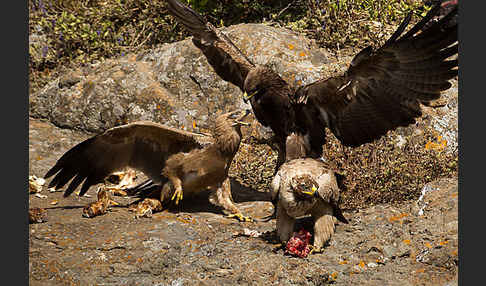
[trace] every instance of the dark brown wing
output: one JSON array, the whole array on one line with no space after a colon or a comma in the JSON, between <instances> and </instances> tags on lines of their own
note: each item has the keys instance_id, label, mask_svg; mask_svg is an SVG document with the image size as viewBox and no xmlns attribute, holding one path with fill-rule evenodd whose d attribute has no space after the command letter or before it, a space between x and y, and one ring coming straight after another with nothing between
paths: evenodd
<instances>
[{"instance_id":1,"label":"dark brown wing","mask_svg":"<svg viewBox=\"0 0 486 286\"><path fill-rule=\"evenodd\" d=\"M380 137L390 130L413 123L421 114L420 104L439 98L441 92L451 87L449 80L457 75L458 59L448 60L451 56L457 55L458 50L457 37L457 22L451 21L457 13L457 7L447 15L426 29L422 28L439 12L439 3L418 23L402 36L402 34L410 19L411 14L406 18L389 40L380 48L374 52L369 46L355 56L345 75L315 82L298 90L295 98L298 108L297 123L305 126L309 130L314 130L323 125L327 126L345 146L355 146L370 142ZM323 136L314 140L323 140Z\"/></svg>"},{"instance_id":2,"label":"dark brown wing","mask_svg":"<svg viewBox=\"0 0 486 286\"><path fill-rule=\"evenodd\" d=\"M244 81L249 71L254 65L232 42L229 38L219 31L196 12L190 8L175 0L168 0L168 11L176 18L179 23L183 24L188 31L193 35L193 42L204 54L210 64L218 75L224 80L232 83L243 90Z\"/></svg>"},{"instance_id":3,"label":"dark brown wing","mask_svg":"<svg viewBox=\"0 0 486 286\"><path fill-rule=\"evenodd\" d=\"M161 171L169 155L179 152L186 152L194 148L200 148L202 144L197 140L200 135L149 122L142 121L112 128L102 133L83 141L66 152L46 174L45 179L56 174L48 187L62 188L69 180L73 179L63 195L68 196L84 181L80 193L81 197L92 185L103 182L104 178L116 171L129 167L140 170L156 183L162 182Z\"/></svg>"}]
</instances>

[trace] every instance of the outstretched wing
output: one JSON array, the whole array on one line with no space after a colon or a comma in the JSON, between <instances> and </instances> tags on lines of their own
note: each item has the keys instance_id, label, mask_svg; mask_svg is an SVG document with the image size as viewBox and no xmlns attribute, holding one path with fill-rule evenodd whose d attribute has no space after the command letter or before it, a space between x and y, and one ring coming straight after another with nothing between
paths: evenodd
<instances>
[{"instance_id":1,"label":"outstretched wing","mask_svg":"<svg viewBox=\"0 0 486 286\"><path fill-rule=\"evenodd\" d=\"M175 0L168 0L168 12L175 17L179 23L183 24L186 29L193 35L193 42L205 55L209 63L218 75L224 80L232 83L243 90L244 81L249 71L254 65L232 42L229 38L215 28L212 24L208 22L199 14L190 8Z\"/></svg>"},{"instance_id":2,"label":"outstretched wing","mask_svg":"<svg viewBox=\"0 0 486 286\"><path fill-rule=\"evenodd\" d=\"M411 14L404 20L397 30L383 46L375 51L370 47L364 49L355 56L345 75L315 82L299 89L296 94L297 123L309 130L322 129L323 125L328 127L345 146L356 146L376 140L388 131L401 126L406 126L415 122L415 118L421 116L420 104L439 98L441 92L451 87L449 80L458 74L458 59L448 59L458 53L457 34L457 22L452 21L457 12L457 7L439 21L430 25L431 19L439 12L440 4L438 4L420 21L405 34L403 33L411 18ZM319 132L313 140L323 142L324 137ZM423 29L428 22L431 27Z\"/></svg>"},{"instance_id":3,"label":"outstretched wing","mask_svg":"<svg viewBox=\"0 0 486 286\"><path fill-rule=\"evenodd\" d=\"M161 171L165 164L166 159L172 154L179 152L187 152L194 148L200 148L203 144L199 139L201 135L183 131L147 121L141 121L112 128L102 133L83 141L66 152L46 174L45 179L56 174L48 187L62 188L68 181L72 179L71 183L65 191L64 196L68 196L82 183L80 196L87 192L90 186L102 182L107 176L116 171L129 167L140 170L156 183L160 183L163 179L161 175Z\"/></svg>"}]
</instances>

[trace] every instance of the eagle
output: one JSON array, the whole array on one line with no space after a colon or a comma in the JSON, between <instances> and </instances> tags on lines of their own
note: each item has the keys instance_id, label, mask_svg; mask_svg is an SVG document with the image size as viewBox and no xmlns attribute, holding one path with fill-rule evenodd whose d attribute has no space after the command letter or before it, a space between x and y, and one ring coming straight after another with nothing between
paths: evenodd
<instances>
[{"instance_id":1,"label":"eagle","mask_svg":"<svg viewBox=\"0 0 486 286\"><path fill-rule=\"evenodd\" d=\"M326 164L319 160L311 158L292 159L282 164L271 182L271 190L272 200L277 202L276 215L276 223L277 235L281 242L285 244L290 238L294 230L294 223L297 218L307 215L311 215L314 220L314 239L312 252L321 252L324 245L333 235L335 228L335 224L338 220L344 223L349 223L343 215L339 207L340 197L340 190L335 172L328 168Z\"/></svg>"},{"instance_id":2,"label":"eagle","mask_svg":"<svg viewBox=\"0 0 486 286\"><path fill-rule=\"evenodd\" d=\"M222 114L216 117L213 136L205 136L147 121L139 121L111 128L80 143L68 150L43 177L48 178L55 175L48 185L59 190L71 180L69 185L64 192L64 197L68 196L83 182L79 195L83 196L91 186L103 182L105 178L117 171L130 168L143 172L149 179L134 189L139 191L148 186L162 188L161 201L165 201L169 197L177 203L182 199L184 193L190 195L211 188L215 190L216 195L210 197L210 201L223 208L223 212L229 213L228 217L235 217L242 221L246 221L250 219L242 215L232 200L228 172L231 162L239 147L241 140L241 126L249 124L243 121L250 112L249 110L238 110Z\"/></svg>"},{"instance_id":3,"label":"eagle","mask_svg":"<svg viewBox=\"0 0 486 286\"><path fill-rule=\"evenodd\" d=\"M264 126L270 127L274 132L279 150L276 171L283 162L298 158L319 158L322 154L322 147L326 140L325 128L329 129L344 146L357 146L374 141L397 127L411 125L422 114L420 104L426 105L440 97L441 92L451 88L449 80L458 75L458 61L456 56L458 52L457 25L455 18L457 6L445 16L434 23L433 19L440 11L440 2L436 5L415 25L405 32L413 13L407 16L387 41L380 47L375 49L371 46L366 47L355 55L346 71L342 74L327 78L323 78L303 86L291 86L276 72L267 66L255 64L222 32L217 29L203 17L187 6L175 0L168 0L168 12L193 35L192 41L203 53L214 70L222 79L239 87L243 94L243 101L250 101L255 118Z\"/></svg>"}]
</instances>

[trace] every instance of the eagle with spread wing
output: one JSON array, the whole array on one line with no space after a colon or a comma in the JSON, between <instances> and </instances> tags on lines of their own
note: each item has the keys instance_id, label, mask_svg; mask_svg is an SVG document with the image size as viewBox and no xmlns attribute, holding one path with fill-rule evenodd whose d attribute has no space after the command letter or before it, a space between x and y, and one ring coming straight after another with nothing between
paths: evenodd
<instances>
[{"instance_id":1,"label":"eagle with spread wing","mask_svg":"<svg viewBox=\"0 0 486 286\"><path fill-rule=\"evenodd\" d=\"M458 60L452 57L458 54L457 33L457 21L453 21L457 11L457 6L449 13L437 22L433 22L432 18L439 13L440 4L435 5L419 22L406 32L412 14L408 15L389 39L378 50L368 46L356 54L347 70L344 74L314 82L300 87L292 87L273 70L265 66L255 64L225 35L195 11L175 0L168 0L168 10L193 36L192 42L201 50L216 73L224 80L232 83L241 89L245 101L249 100L256 118L262 125L271 127L280 146L277 168L285 161L297 158L308 157L319 158L322 153L322 147L325 142L325 126L329 129L344 146L357 146L374 141L397 127L411 125L421 114L420 104L426 104L440 97L441 92L451 87L449 80L458 75Z\"/></svg>"},{"instance_id":2,"label":"eagle with spread wing","mask_svg":"<svg viewBox=\"0 0 486 286\"><path fill-rule=\"evenodd\" d=\"M162 186L167 180L161 173L169 156L181 152L189 152L194 148L203 148L205 136L147 121L138 121L109 129L78 144L66 152L44 176L46 178L56 175L49 183L49 187L61 188L73 179L65 190L64 197L68 196L82 183L79 195L83 196L91 186L104 182L104 179L113 173L128 167L141 171L150 178L154 184Z\"/></svg>"},{"instance_id":3,"label":"eagle with spread wing","mask_svg":"<svg viewBox=\"0 0 486 286\"><path fill-rule=\"evenodd\" d=\"M340 197L340 190L335 173L326 166L322 161L311 158L306 158L302 159L295 159L284 163L280 168L274 177L271 183L271 190L272 200L277 202L276 215L277 220L276 222L277 236L284 244L289 240L294 230L295 219L307 215L311 215L314 220L314 233L313 252L320 252L325 243L330 239L334 232L335 228L335 224L338 220L344 223L349 223L343 215L339 207Z\"/></svg>"},{"instance_id":4,"label":"eagle with spread wing","mask_svg":"<svg viewBox=\"0 0 486 286\"><path fill-rule=\"evenodd\" d=\"M111 174L129 167L142 172L150 179L134 189L143 191L146 186L162 188L161 201L176 200L176 204L183 198L183 192L190 195L211 188L215 190L215 194L209 197L211 202L221 207L230 216L245 221L249 219L242 215L232 200L228 172L231 162L239 147L242 137L240 127L248 124L242 120L249 114L249 110L239 110L218 115L215 120L214 136L205 136L146 121L140 121L112 128L105 131L78 144L66 152L46 174L45 179L55 175L48 187L61 188L71 181L64 193L64 197L68 196L82 183L79 195L84 195L91 186L102 182Z\"/></svg>"}]
</instances>

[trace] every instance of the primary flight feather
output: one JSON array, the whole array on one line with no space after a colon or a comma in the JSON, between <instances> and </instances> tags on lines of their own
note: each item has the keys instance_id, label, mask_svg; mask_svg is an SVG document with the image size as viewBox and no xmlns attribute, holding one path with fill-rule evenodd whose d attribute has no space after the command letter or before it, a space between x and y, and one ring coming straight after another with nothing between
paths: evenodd
<instances>
[{"instance_id":1,"label":"primary flight feather","mask_svg":"<svg viewBox=\"0 0 486 286\"><path fill-rule=\"evenodd\" d=\"M320 157L322 153L322 146L325 142L325 127L329 128L344 146L357 146L374 141L393 129L414 123L416 118L422 116L420 104L425 104L440 97L441 92L451 87L449 80L458 75L458 61L452 57L458 54L457 33L457 22L452 19L457 13L457 6L446 16L434 23L431 19L439 13L440 3L433 7L424 18L409 30L405 32L411 18L411 14L406 17L393 35L378 50L368 46L357 54L344 74L329 78L296 88L292 87L274 71L267 67L254 64L231 40L195 11L175 0L168 0L168 10L193 36L192 42L201 50L216 73L224 80L232 83L240 88L244 94L244 99L249 100L256 118L263 126L268 126L275 132L280 148L277 168L285 161L303 157ZM290 140L292 134L302 138ZM287 149L293 150L289 156Z\"/></svg>"}]
</instances>

